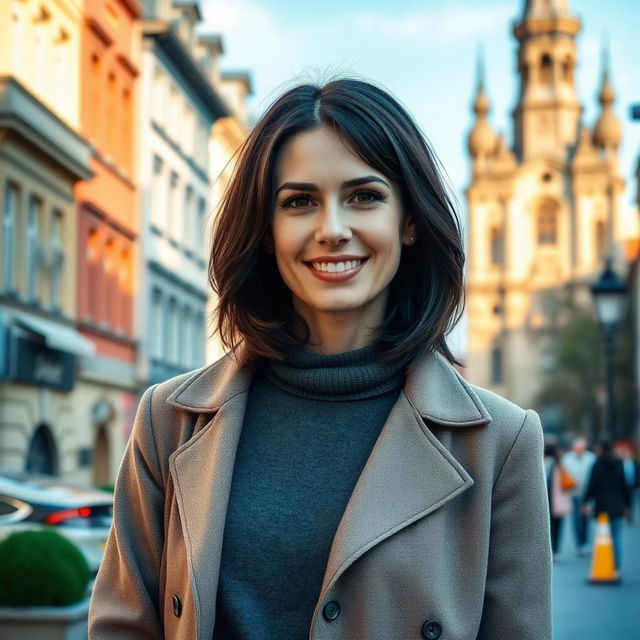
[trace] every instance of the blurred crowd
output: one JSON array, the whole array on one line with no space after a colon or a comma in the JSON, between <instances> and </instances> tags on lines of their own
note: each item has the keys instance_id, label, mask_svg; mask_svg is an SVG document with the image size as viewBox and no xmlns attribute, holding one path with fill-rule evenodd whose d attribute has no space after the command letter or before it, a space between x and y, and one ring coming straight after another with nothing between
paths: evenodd
<instances>
[{"instance_id":1,"label":"blurred crowd","mask_svg":"<svg viewBox=\"0 0 640 640\"><path fill-rule=\"evenodd\" d=\"M610 525L616 568L620 572L622 561L622 530L624 522L632 523L636 513L640 481L640 465L637 459L637 448L632 441L620 441L613 443L604 439L591 449L586 438L576 436L568 449L554 442L545 444L544 458L551 518L551 539L554 562L559 560L564 528L569 525L575 537L577 555L589 555L592 542L592 520L603 513L607 514Z\"/></svg>"}]
</instances>

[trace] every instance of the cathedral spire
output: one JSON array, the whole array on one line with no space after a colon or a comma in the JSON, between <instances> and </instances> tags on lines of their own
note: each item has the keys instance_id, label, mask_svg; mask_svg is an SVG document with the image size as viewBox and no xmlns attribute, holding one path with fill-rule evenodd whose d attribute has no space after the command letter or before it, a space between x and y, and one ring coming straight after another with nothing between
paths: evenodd
<instances>
[{"instance_id":1,"label":"cathedral spire","mask_svg":"<svg viewBox=\"0 0 640 640\"><path fill-rule=\"evenodd\" d=\"M598 147L606 150L611 149L616 150L620 144L622 132L620 123L613 110L613 104L615 100L615 94L609 78L609 61L608 46L603 44L602 63L603 69L601 86L598 97L601 107L601 112L594 128L593 138L594 144Z\"/></svg>"},{"instance_id":2,"label":"cathedral spire","mask_svg":"<svg viewBox=\"0 0 640 640\"><path fill-rule=\"evenodd\" d=\"M568 0L526 0L525 5L523 18L532 17L537 17L553 15L568 14L569 10L568 5Z\"/></svg>"},{"instance_id":3,"label":"cathedral spire","mask_svg":"<svg viewBox=\"0 0 640 640\"><path fill-rule=\"evenodd\" d=\"M527 0L522 17L514 28L514 34L519 42L518 55L518 69L520 76L520 88L518 102L514 110L514 148L521 161L542 155L565 159L576 142L582 109L577 96L574 74L577 58L575 37L581 28L580 20L569 13L568 0Z\"/></svg>"},{"instance_id":4,"label":"cathedral spire","mask_svg":"<svg viewBox=\"0 0 640 640\"><path fill-rule=\"evenodd\" d=\"M481 50L479 50L477 61L477 72L476 93L473 105L473 110L476 115L476 120L468 138L468 147L471 154L474 159L480 156L485 156L489 154L494 150L496 142L496 136L489 123L487 117L490 107L489 101L485 92L484 61Z\"/></svg>"}]
</instances>

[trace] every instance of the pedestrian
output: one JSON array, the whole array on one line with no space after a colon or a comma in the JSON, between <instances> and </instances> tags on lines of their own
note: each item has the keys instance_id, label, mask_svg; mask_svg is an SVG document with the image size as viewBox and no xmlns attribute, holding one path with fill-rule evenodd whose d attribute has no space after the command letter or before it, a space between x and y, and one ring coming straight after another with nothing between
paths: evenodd
<instances>
[{"instance_id":1,"label":"pedestrian","mask_svg":"<svg viewBox=\"0 0 640 640\"><path fill-rule=\"evenodd\" d=\"M452 365L457 362L444 339L462 310L464 256L461 228L428 144L410 115L392 95L368 81L340 77L323 85L303 84L289 89L269 107L244 142L215 223L209 267L210 281L218 297L216 327L230 352L216 363L151 387L143 395L115 488L113 525L92 596L88 629L92 640L127 638L365 639L454 638L547 640L551 638L549 520L542 460L543 440L539 416L464 380Z\"/></svg>"},{"instance_id":2,"label":"pedestrian","mask_svg":"<svg viewBox=\"0 0 640 640\"><path fill-rule=\"evenodd\" d=\"M593 466L584 500L583 510L588 516L591 512L596 518L602 513L606 513L609 519L617 571L620 571L622 556L622 534L623 518L629 516L631 503L631 493L625 479L622 461L614 456L612 443L608 441L602 441L599 446L598 456Z\"/></svg>"},{"instance_id":3,"label":"pedestrian","mask_svg":"<svg viewBox=\"0 0 640 640\"><path fill-rule=\"evenodd\" d=\"M640 464L634 459L632 446L627 442L622 440L616 447L616 455L622 460L625 479L631 495L631 502L628 519L629 523L633 523L636 499L640 488Z\"/></svg>"},{"instance_id":4,"label":"pedestrian","mask_svg":"<svg viewBox=\"0 0 640 640\"><path fill-rule=\"evenodd\" d=\"M561 543L562 530L565 517L571 513L572 508L571 495L575 482L564 468L561 462L561 451L555 443L546 443L544 450L544 458L547 486L547 492L550 514L550 529L553 560L558 562ZM572 482L570 486L565 483Z\"/></svg>"},{"instance_id":5,"label":"pedestrian","mask_svg":"<svg viewBox=\"0 0 640 640\"><path fill-rule=\"evenodd\" d=\"M595 454L587 448L587 439L578 435L572 442L572 448L562 456L561 461L564 468L572 477L577 485L569 492L572 504L571 515L576 545L577 555L590 555L587 547L589 518L582 512L582 506L591 470L596 458Z\"/></svg>"}]
</instances>

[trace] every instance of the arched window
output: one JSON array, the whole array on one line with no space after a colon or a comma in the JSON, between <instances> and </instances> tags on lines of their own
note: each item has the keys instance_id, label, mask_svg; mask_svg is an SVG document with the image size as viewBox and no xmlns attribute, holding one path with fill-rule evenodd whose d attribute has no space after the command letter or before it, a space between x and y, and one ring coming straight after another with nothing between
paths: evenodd
<instances>
[{"instance_id":1,"label":"arched window","mask_svg":"<svg viewBox=\"0 0 640 640\"><path fill-rule=\"evenodd\" d=\"M94 485L99 487L111 483L110 470L110 445L106 426L102 423L97 431L94 443L93 460L93 481Z\"/></svg>"},{"instance_id":2,"label":"arched window","mask_svg":"<svg viewBox=\"0 0 640 640\"><path fill-rule=\"evenodd\" d=\"M551 56L545 52L541 59L541 67L540 74L541 82L548 84L552 83L553 75L553 64Z\"/></svg>"},{"instance_id":3,"label":"arched window","mask_svg":"<svg viewBox=\"0 0 640 640\"><path fill-rule=\"evenodd\" d=\"M498 227L492 227L490 233L491 265L502 265L504 257L503 246L503 236L502 229Z\"/></svg>"},{"instance_id":4,"label":"arched window","mask_svg":"<svg viewBox=\"0 0 640 640\"><path fill-rule=\"evenodd\" d=\"M491 355L491 383L495 384L499 384L503 382L503 353L502 349L498 344L492 348Z\"/></svg>"},{"instance_id":5,"label":"arched window","mask_svg":"<svg viewBox=\"0 0 640 640\"><path fill-rule=\"evenodd\" d=\"M57 454L54 440L50 430L46 425L42 424L36 430L31 440L26 459L25 470L30 473L53 475L57 474Z\"/></svg>"},{"instance_id":6,"label":"arched window","mask_svg":"<svg viewBox=\"0 0 640 640\"><path fill-rule=\"evenodd\" d=\"M539 245L555 245L557 241L557 205L554 201L547 200L540 205L537 218L537 240Z\"/></svg>"},{"instance_id":7,"label":"arched window","mask_svg":"<svg viewBox=\"0 0 640 640\"><path fill-rule=\"evenodd\" d=\"M601 262L604 256L606 249L606 229L604 221L597 221L595 225L595 251L596 257L598 262Z\"/></svg>"},{"instance_id":8,"label":"arched window","mask_svg":"<svg viewBox=\"0 0 640 640\"><path fill-rule=\"evenodd\" d=\"M569 83L573 82L573 63L570 57L568 55L564 60L562 64L562 75L565 82Z\"/></svg>"}]
</instances>

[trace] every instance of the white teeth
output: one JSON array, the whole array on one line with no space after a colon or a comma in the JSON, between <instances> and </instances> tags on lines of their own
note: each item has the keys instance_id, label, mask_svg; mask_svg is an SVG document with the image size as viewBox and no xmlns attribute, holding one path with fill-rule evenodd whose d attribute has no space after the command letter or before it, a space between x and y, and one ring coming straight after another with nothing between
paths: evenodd
<instances>
[{"instance_id":1,"label":"white teeth","mask_svg":"<svg viewBox=\"0 0 640 640\"><path fill-rule=\"evenodd\" d=\"M350 260L336 263L327 263L313 262L312 265L314 269L318 271L329 272L331 273L348 271L357 268L362 262L362 260Z\"/></svg>"}]
</instances>

